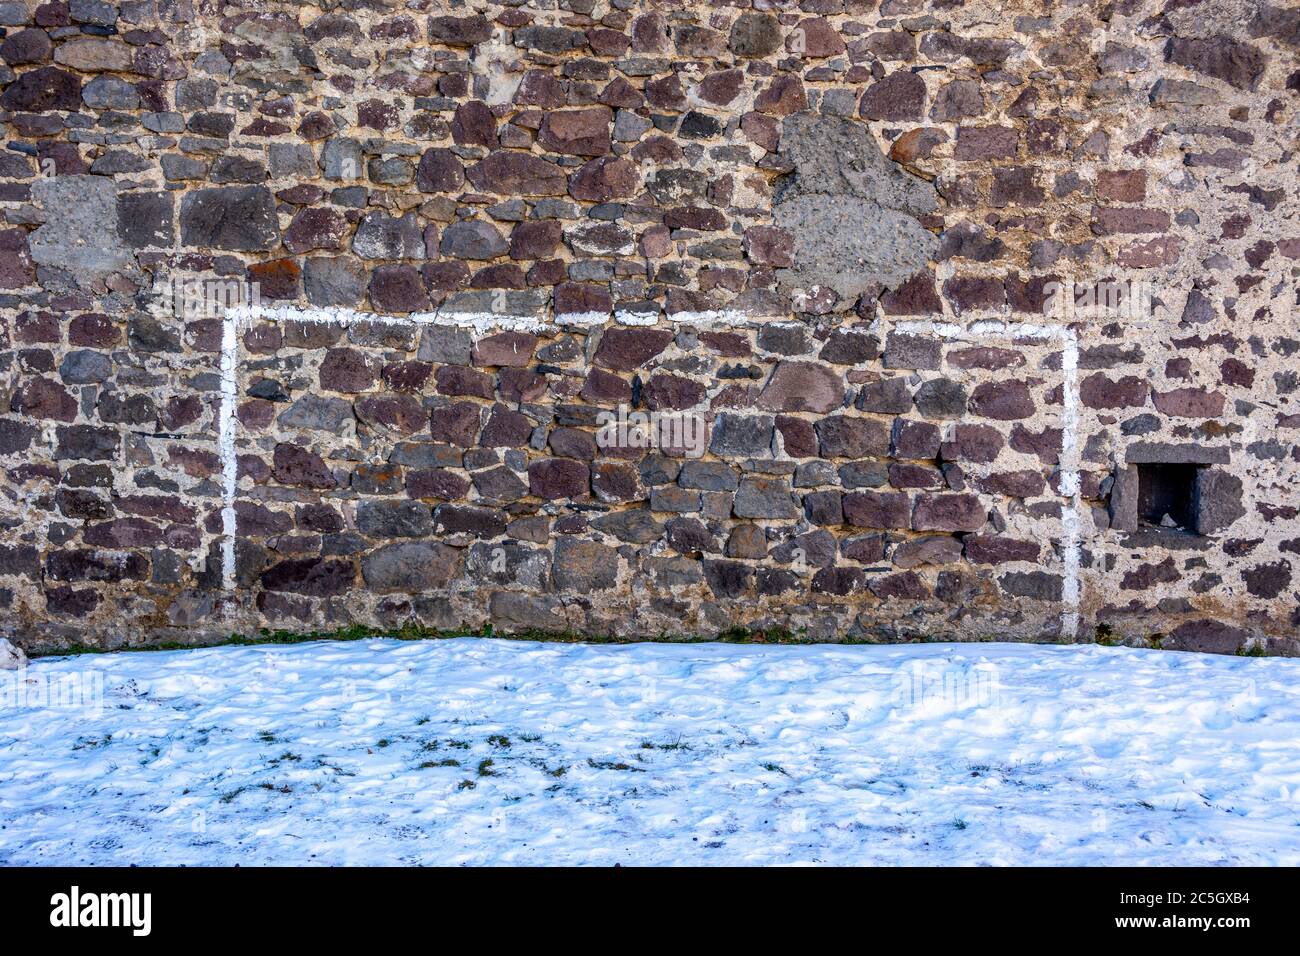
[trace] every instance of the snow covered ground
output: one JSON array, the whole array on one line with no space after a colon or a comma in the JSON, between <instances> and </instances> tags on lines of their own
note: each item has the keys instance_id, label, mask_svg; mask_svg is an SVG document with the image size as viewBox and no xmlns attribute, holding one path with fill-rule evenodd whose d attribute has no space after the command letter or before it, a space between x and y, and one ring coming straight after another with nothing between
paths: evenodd
<instances>
[{"instance_id":1,"label":"snow covered ground","mask_svg":"<svg viewBox=\"0 0 1300 956\"><path fill-rule=\"evenodd\" d=\"M364 641L38 659L14 683L0 673L0 862L11 864L898 864L1300 864L1300 661L1221 657L1088 646L946 645L907 646L559 645L470 638L432 642Z\"/></svg>"}]
</instances>

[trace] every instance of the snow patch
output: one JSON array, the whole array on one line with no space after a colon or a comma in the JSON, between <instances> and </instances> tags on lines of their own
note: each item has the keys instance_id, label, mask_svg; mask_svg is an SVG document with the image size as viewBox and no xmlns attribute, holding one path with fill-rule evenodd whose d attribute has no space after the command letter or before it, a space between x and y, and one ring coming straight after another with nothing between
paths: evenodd
<instances>
[{"instance_id":1,"label":"snow patch","mask_svg":"<svg viewBox=\"0 0 1300 956\"><path fill-rule=\"evenodd\" d=\"M900 646L570 645L463 638L428 642L376 640L37 659L23 671L0 672L0 861L8 865L646 864L1041 865L1300 865L1300 661L1079 646L933 644Z\"/></svg>"}]
</instances>

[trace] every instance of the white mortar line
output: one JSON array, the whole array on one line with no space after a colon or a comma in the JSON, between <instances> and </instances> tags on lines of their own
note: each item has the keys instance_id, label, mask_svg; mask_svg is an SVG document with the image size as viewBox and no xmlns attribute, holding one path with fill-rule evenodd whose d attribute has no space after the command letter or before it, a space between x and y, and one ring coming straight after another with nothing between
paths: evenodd
<instances>
[{"instance_id":1,"label":"white mortar line","mask_svg":"<svg viewBox=\"0 0 1300 956\"><path fill-rule=\"evenodd\" d=\"M1062 495L1069 498L1069 506L1062 512L1064 569L1062 630L1077 639L1080 622L1081 589L1080 578L1082 509L1079 440L1078 345L1077 334L1068 326L1063 328L1065 333L1062 350L1062 440L1060 490Z\"/></svg>"},{"instance_id":2,"label":"white mortar line","mask_svg":"<svg viewBox=\"0 0 1300 956\"><path fill-rule=\"evenodd\" d=\"M258 320L328 324L347 324L357 322L399 326L410 325L430 325L465 328L481 333L493 330L517 330L538 331L563 326L597 326L617 321L621 324L655 324L659 317L658 313L623 310L556 314L552 317L479 311L455 311L443 309L400 316L387 315L344 308L310 308L259 305L231 307L225 314L240 320ZM707 311L671 313L666 317L669 323L699 325L742 325L751 320L750 313L738 310L711 310Z\"/></svg>"},{"instance_id":3,"label":"white mortar line","mask_svg":"<svg viewBox=\"0 0 1300 956\"><path fill-rule=\"evenodd\" d=\"M235 403L237 399L237 384L236 373L238 346L238 327L240 319L237 310L228 310L223 317L220 363L221 381L221 401L218 418L218 446L222 469L223 504L222 511L222 585L225 590L233 589L235 581L235 546L236 524L235 500L237 492L238 468L235 440Z\"/></svg>"}]
</instances>

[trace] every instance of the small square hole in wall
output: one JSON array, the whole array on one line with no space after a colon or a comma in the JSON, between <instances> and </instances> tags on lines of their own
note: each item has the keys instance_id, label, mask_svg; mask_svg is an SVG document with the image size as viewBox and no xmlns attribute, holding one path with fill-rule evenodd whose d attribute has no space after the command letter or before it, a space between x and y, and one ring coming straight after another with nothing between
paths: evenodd
<instances>
[{"instance_id":1,"label":"small square hole in wall","mask_svg":"<svg viewBox=\"0 0 1300 956\"><path fill-rule=\"evenodd\" d=\"M1149 526L1195 531L1197 465L1193 464L1138 463L1138 521Z\"/></svg>"}]
</instances>

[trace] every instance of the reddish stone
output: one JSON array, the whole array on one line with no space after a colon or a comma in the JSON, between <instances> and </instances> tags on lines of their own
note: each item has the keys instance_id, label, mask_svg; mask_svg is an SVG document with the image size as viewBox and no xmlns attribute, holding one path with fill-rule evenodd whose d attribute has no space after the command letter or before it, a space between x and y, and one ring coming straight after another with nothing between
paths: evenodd
<instances>
[{"instance_id":1,"label":"reddish stone","mask_svg":"<svg viewBox=\"0 0 1300 956\"><path fill-rule=\"evenodd\" d=\"M755 98L754 107L758 112L782 117L807 109L808 99L800 77L788 74L781 74L774 78L762 92Z\"/></svg>"},{"instance_id":2,"label":"reddish stone","mask_svg":"<svg viewBox=\"0 0 1300 956\"><path fill-rule=\"evenodd\" d=\"M28 28L18 31L7 37L0 45L0 59L10 66L49 62L52 53L53 45L48 34L44 30Z\"/></svg>"},{"instance_id":3,"label":"reddish stone","mask_svg":"<svg viewBox=\"0 0 1300 956\"><path fill-rule=\"evenodd\" d=\"M325 389L342 392L362 392L372 387L376 379L376 364L365 354L357 350L349 348L328 349L320 367L319 378L320 386Z\"/></svg>"},{"instance_id":4,"label":"reddish stone","mask_svg":"<svg viewBox=\"0 0 1300 956\"><path fill-rule=\"evenodd\" d=\"M470 167L466 174L470 181L477 189L509 196L557 196L567 193L567 178L561 168L537 156L525 153L499 150L491 153L481 161Z\"/></svg>"},{"instance_id":5,"label":"reddish stone","mask_svg":"<svg viewBox=\"0 0 1300 956\"><path fill-rule=\"evenodd\" d=\"M46 608L50 613L82 618L90 614L97 606L101 600L99 594L89 589L76 589L66 586L48 588L45 592Z\"/></svg>"},{"instance_id":6,"label":"reddish stone","mask_svg":"<svg viewBox=\"0 0 1300 956\"><path fill-rule=\"evenodd\" d=\"M466 288L470 284L471 274L468 264L458 261L427 263L421 267L421 275L426 286L430 291L451 292Z\"/></svg>"},{"instance_id":7,"label":"reddish stone","mask_svg":"<svg viewBox=\"0 0 1300 956\"><path fill-rule=\"evenodd\" d=\"M966 536L963 540L967 560L979 564L999 564L1014 561L1026 561L1037 562L1041 549L1039 542L1021 540L993 535L981 535L975 534Z\"/></svg>"},{"instance_id":8,"label":"reddish stone","mask_svg":"<svg viewBox=\"0 0 1300 956\"><path fill-rule=\"evenodd\" d=\"M342 213L330 208L310 208L301 210L295 214L284 234L284 245L291 252L297 254L319 249L332 250L342 248L344 238L349 235L352 228Z\"/></svg>"},{"instance_id":9,"label":"reddish stone","mask_svg":"<svg viewBox=\"0 0 1300 956\"><path fill-rule=\"evenodd\" d=\"M355 405L357 417L362 421L372 426L379 426L404 436L408 436L425 428L426 414L423 407L417 399L409 395L371 395L358 400Z\"/></svg>"},{"instance_id":10,"label":"reddish stone","mask_svg":"<svg viewBox=\"0 0 1300 956\"><path fill-rule=\"evenodd\" d=\"M995 277L955 276L945 280L943 287L944 297L952 304L954 311L959 314L970 311L995 311L1001 309L1006 303L1006 293L1003 281Z\"/></svg>"},{"instance_id":11,"label":"reddish stone","mask_svg":"<svg viewBox=\"0 0 1300 956\"><path fill-rule=\"evenodd\" d=\"M741 121L741 132L752 142L771 152L775 152L778 148L780 136L780 124L775 118L751 111L743 115Z\"/></svg>"},{"instance_id":12,"label":"reddish stone","mask_svg":"<svg viewBox=\"0 0 1300 956\"><path fill-rule=\"evenodd\" d=\"M399 111L395 105L373 98L360 102L357 106L357 125L363 128L370 128L381 132L397 126L399 121Z\"/></svg>"},{"instance_id":13,"label":"reddish stone","mask_svg":"<svg viewBox=\"0 0 1300 956\"><path fill-rule=\"evenodd\" d=\"M209 478L221 472L221 459L215 453L192 448L172 447L168 448L167 454L169 464L178 467L188 476L198 478Z\"/></svg>"},{"instance_id":14,"label":"reddish stone","mask_svg":"<svg viewBox=\"0 0 1300 956\"><path fill-rule=\"evenodd\" d=\"M927 600L931 595L929 589L915 571L910 570L877 578L870 582L869 587L873 594L882 599L895 598L909 600Z\"/></svg>"},{"instance_id":15,"label":"reddish stone","mask_svg":"<svg viewBox=\"0 0 1300 956\"><path fill-rule=\"evenodd\" d=\"M876 529L908 529L911 506L910 495L902 492L880 492L865 491L846 493L841 501L846 522L852 526Z\"/></svg>"},{"instance_id":16,"label":"reddish stone","mask_svg":"<svg viewBox=\"0 0 1300 956\"><path fill-rule=\"evenodd\" d=\"M787 232L777 227L760 225L747 228L744 233L743 248L748 258L756 264L788 269L793 263L793 237Z\"/></svg>"},{"instance_id":17,"label":"reddish stone","mask_svg":"<svg viewBox=\"0 0 1300 956\"><path fill-rule=\"evenodd\" d=\"M1031 432L1019 423L1013 427L1010 439L1010 445L1013 450L1035 455L1045 464L1051 465L1057 463L1062 447L1062 429L1046 427L1040 432Z\"/></svg>"},{"instance_id":18,"label":"reddish stone","mask_svg":"<svg viewBox=\"0 0 1300 956\"><path fill-rule=\"evenodd\" d=\"M513 331L506 331L480 339L473 345L473 364L479 366L505 366L526 367L530 363L537 344L537 336L528 333Z\"/></svg>"},{"instance_id":19,"label":"reddish stone","mask_svg":"<svg viewBox=\"0 0 1300 956\"><path fill-rule=\"evenodd\" d=\"M902 419L897 419L893 427L892 446L891 453L893 457L914 460L933 459L938 457L940 445L940 432L938 426L928 422Z\"/></svg>"},{"instance_id":20,"label":"reddish stone","mask_svg":"<svg viewBox=\"0 0 1300 956\"><path fill-rule=\"evenodd\" d=\"M246 330L242 340L245 348L250 352L256 354L271 354L278 350L283 343L283 330L277 325L269 322L260 322L253 325Z\"/></svg>"},{"instance_id":21,"label":"reddish stone","mask_svg":"<svg viewBox=\"0 0 1300 956\"><path fill-rule=\"evenodd\" d=\"M489 399L494 398L494 386L492 377L488 374L460 366L446 365L438 368L434 374L436 390L442 395L474 397Z\"/></svg>"},{"instance_id":22,"label":"reddish stone","mask_svg":"<svg viewBox=\"0 0 1300 956\"><path fill-rule=\"evenodd\" d=\"M165 403L160 418L161 425L168 431L173 432L178 431L198 420L203 410L203 403L199 396L195 395L174 396Z\"/></svg>"},{"instance_id":23,"label":"reddish stone","mask_svg":"<svg viewBox=\"0 0 1300 956\"><path fill-rule=\"evenodd\" d=\"M1268 61L1263 51L1248 43L1221 34L1204 38L1174 36L1165 51L1168 61L1224 81L1240 90L1253 90L1263 74ZM1292 47L1296 45L1296 30L1294 16L1290 31Z\"/></svg>"},{"instance_id":24,"label":"reddish stone","mask_svg":"<svg viewBox=\"0 0 1300 956\"><path fill-rule=\"evenodd\" d=\"M254 430L260 430L269 426L276 414L276 405L268 401L257 399L251 399L240 404L236 410L236 417L244 427Z\"/></svg>"},{"instance_id":25,"label":"reddish stone","mask_svg":"<svg viewBox=\"0 0 1300 956\"><path fill-rule=\"evenodd\" d=\"M261 586L269 591L286 591L317 597L324 597L342 594L351 589L355 582L355 569L351 561L344 559L327 559L312 557L285 560L278 562L260 576Z\"/></svg>"},{"instance_id":26,"label":"reddish stone","mask_svg":"<svg viewBox=\"0 0 1300 956\"><path fill-rule=\"evenodd\" d=\"M272 472L277 481L283 484L298 485L320 489L330 489L336 487L337 483L331 471L319 455L299 445L287 443L279 443L274 450Z\"/></svg>"},{"instance_id":27,"label":"reddish stone","mask_svg":"<svg viewBox=\"0 0 1300 956\"><path fill-rule=\"evenodd\" d=\"M423 153L417 167L416 176L416 186L420 191L433 193L458 191L464 185L465 175L463 166L453 151L447 148L430 148Z\"/></svg>"},{"instance_id":28,"label":"reddish stone","mask_svg":"<svg viewBox=\"0 0 1300 956\"><path fill-rule=\"evenodd\" d=\"M434 441L445 442L464 448L472 447L476 444L481 420L481 406L470 402L458 402L433 410L431 414L431 435Z\"/></svg>"},{"instance_id":29,"label":"reddish stone","mask_svg":"<svg viewBox=\"0 0 1300 956\"><path fill-rule=\"evenodd\" d=\"M601 157L588 162L578 169L569 180L568 187L570 195L577 199L603 203L620 198L627 198L635 195L640 185L640 174L635 164L625 158Z\"/></svg>"},{"instance_id":30,"label":"reddish stone","mask_svg":"<svg viewBox=\"0 0 1300 956\"><path fill-rule=\"evenodd\" d=\"M628 463L613 461L603 461L591 465L591 484L592 490L597 499L603 502L616 502L640 500L645 497L645 491L636 468Z\"/></svg>"},{"instance_id":31,"label":"reddish stone","mask_svg":"<svg viewBox=\"0 0 1300 956\"><path fill-rule=\"evenodd\" d=\"M12 394L11 409L15 413L38 419L71 422L76 418L78 407L76 399L70 394L62 384L52 379L37 377L28 380Z\"/></svg>"},{"instance_id":32,"label":"reddish stone","mask_svg":"<svg viewBox=\"0 0 1300 956\"><path fill-rule=\"evenodd\" d=\"M163 543L163 531L156 525L149 521L139 517L130 517L103 522L87 527L82 536L85 543L91 546L111 548L130 548L153 547Z\"/></svg>"},{"instance_id":33,"label":"reddish stone","mask_svg":"<svg viewBox=\"0 0 1300 956\"><path fill-rule=\"evenodd\" d=\"M111 317L98 313L84 313L73 318L68 325L68 340L71 345L98 348L107 348L119 344L122 338L120 328Z\"/></svg>"},{"instance_id":34,"label":"reddish stone","mask_svg":"<svg viewBox=\"0 0 1300 956\"><path fill-rule=\"evenodd\" d=\"M573 427L559 427L552 430L548 438L548 444L553 454L559 457L590 461L596 458L598 451L596 439L591 433Z\"/></svg>"},{"instance_id":35,"label":"reddish stone","mask_svg":"<svg viewBox=\"0 0 1300 956\"><path fill-rule=\"evenodd\" d=\"M530 493L547 501L553 501L582 497L588 494L590 474L589 466L580 461L564 458L547 458L533 461L528 468Z\"/></svg>"},{"instance_id":36,"label":"reddish stone","mask_svg":"<svg viewBox=\"0 0 1300 956\"><path fill-rule=\"evenodd\" d=\"M1143 233L1162 233L1168 230L1170 220L1167 211L1137 207L1111 207L1093 206L1093 231L1101 235Z\"/></svg>"},{"instance_id":37,"label":"reddish stone","mask_svg":"<svg viewBox=\"0 0 1300 956\"><path fill-rule=\"evenodd\" d=\"M532 433L533 423L528 417L501 404L493 405L491 413L479 439L479 444L484 447L504 447L517 448L527 444Z\"/></svg>"},{"instance_id":38,"label":"reddish stone","mask_svg":"<svg viewBox=\"0 0 1300 956\"><path fill-rule=\"evenodd\" d=\"M301 291L302 268L296 260L286 258L266 262L250 264L247 269L249 281L255 285L261 298L273 300L297 300Z\"/></svg>"},{"instance_id":39,"label":"reddish stone","mask_svg":"<svg viewBox=\"0 0 1300 956\"><path fill-rule=\"evenodd\" d=\"M1223 412L1225 396L1218 392L1211 392L1204 389L1188 387L1164 392L1152 392L1152 398L1156 409L1162 413L1173 417L1196 418L1212 418L1220 416Z\"/></svg>"},{"instance_id":40,"label":"reddish stone","mask_svg":"<svg viewBox=\"0 0 1300 956\"><path fill-rule=\"evenodd\" d=\"M685 92L676 73L669 76L647 81L645 87L645 93L647 102L650 106L662 109L680 110L685 108L687 103Z\"/></svg>"},{"instance_id":41,"label":"reddish stone","mask_svg":"<svg viewBox=\"0 0 1300 956\"><path fill-rule=\"evenodd\" d=\"M961 126L958 130L958 137L954 152L954 159L964 161L980 161L1016 157L1019 145L1019 134L1015 128L998 126L982 127Z\"/></svg>"},{"instance_id":42,"label":"reddish stone","mask_svg":"<svg viewBox=\"0 0 1300 956\"><path fill-rule=\"evenodd\" d=\"M842 376L825 366L809 362L781 361L776 366L759 396L758 406L766 410L792 412L800 411L824 413L844 405L845 387Z\"/></svg>"},{"instance_id":43,"label":"reddish stone","mask_svg":"<svg viewBox=\"0 0 1300 956\"><path fill-rule=\"evenodd\" d=\"M630 38L625 34L617 30L605 28L594 28L586 32L587 43L595 54L606 56L621 56L626 50L630 43Z\"/></svg>"},{"instance_id":44,"label":"reddish stone","mask_svg":"<svg viewBox=\"0 0 1300 956\"><path fill-rule=\"evenodd\" d=\"M816 456L818 449L816 432L812 423L804 419L795 418L791 416L780 415L775 418L776 429L781 433L785 454L793 458L810 458Z\"/></svg>"},{"instance_id":45,"label":"reddish stone","mask_svg":"<svg viewBox=\"0 0 1300 956\"><path fill-rule=\"evenodd\" d=\"M1146 170L1103 170L1098 172L1095 190L1097 198L1126 203L1136 203L1144 201L1146 197Z\"/></svg>"},{"instance_id":46,"label":"reddish stone","mask_svg":"<svg viewBox=\"0 0 1300 956\"><path fill-rule=\"evenodd\" d=\"M1030 498L1042 495L1045 489L1045 480L1040 472L1032 470L1019 470L1021 471L995 473L976 480L975 485L981 492L1020 498Z\"/></svg>"},{"instance_id":47,"label":"reddish stone","mask_svg":"<svg viewBox=\"0 0 1300 956\"><path fill-rule=\"evenodd\" d=\"M1253 385L1255 377L1255 369L1234 358L1228 358L1219 365L1223 383L1227 385L1249 388Z\"/></svg>"},{"instance_id":48,"label":"reddish stone","mask_svg":"<svg viewBox=\"0 0 1300 956\"><path fill-rule=\"evenodd\" d=\"M804 57L815 58L824 58L838 56L846 52L845 44L835 27L827 20L821 17L803 18L786 37L785 44L787 51Z\"/></svg>"},{"instance_id":49,"label":"reddish stone","mask_svg":"<svg viewBox=\"0 0 1300 956\"><path fill-rule=\"evenodd\" d=\"M990 205L999 208L1011 205L1030 207L1041 205L1044 198L1043 188L1037 184L1035 170L1029 167L1016 166L997 167L993 171L993 183L990 195Z\"/></svg>"},{"instance_id":50,"label":"reddish stone","mask_svg":"<svg viewBox=\"0 0 1300 956\"><path fill-rule=\"evenodd\" d=\"M436 499L453 501L464 497L469 490L470 482L462 476L442 468L412 470L406 474L405 485L408 496L413 499Z\"/></svg>"},{"instance_id":51,"label":"reddish stone","mask_svg":"<svg viewBox=\"0 0 1300 956\"><path fill-rule=\"evenodd\" d=\"M417 361L403 361L386 364L381 373L384 383L389 389L399 392L418 392L423 388L432 372L432 366L428 363Z\"/></svg>"},{"instance_id":52,"label":"reddish stone","mask_svg":"<svg viewBox=\"0 0 1300 956\"><path fill-rule=\"evenodd\" d=\"M1162 644L1166 649L1226 654L1234 654L1242 647L1249 636L1248 632L1229 623L1207 619L1201 619L1186 622L1173 629Z\"/></svg>"},{"instance_id":53,"label":"reddish stone","mask_svg":"<svg viewBox=\"0 0 1300 956\"><path fill-rule=\"evenodd\" d=\"M586 402L599 403L630 402L631 398L631 385L621 377L605 370L593 367L589 370L580 395Z\"/></svg>"},{"instance_id":54,"label":"reddish stone","mask_svg":"<svg viewBox=\"0 0 1300 956\"><path fill-rule=\"evenodd\" d=\"M718 231L727 227L727 220L720 210L704 207L693 206L691 207L679 207L667 210L664 216L664 224L671 229L689 229L703 231Z\"/></svg>"},{"instance_id":55,"label":"reddish stone","mask_svg":"<svg viewBox=\"0 0 1300 956\"><path fill-rule=\"evenodd\" d=\"M674 375L653 375L645 386L644 399L650 410L681 410L694 407L703 400L706 388L704 383Z\"/></svg>"},{"instance_id":56,"label":"reddish stone","mask_svg":"<svg viewBox=\"0 0 1300 956\"><path fill-rule=\"evenodd\" d=\"M532 287L554 286L563 282L567 274L566 264L561 259L550 259L537 262L529 270L526 277L527 284ZM565 313L556 312L561 315Z\"/></svg>"},{"instance_id":57,"label":"reddish stone","mask_svg":"<svg viewBox=\"0 0 1300 956\"><path fill-rule=\"evenodd\" d=\"M372 269L369 287L369 294L372 304L376 309L394 312L415 312L428 309L430 305L420 272L412 265L382 265Z\"/></svg>"},{"instance_id":58,"label":"reddish stone","mask_svg":"<svg viewBox=\"0 0 1300 956\"><path fill-rule=\"evenodd\" d=\"M696 86L696 94L701 100L714 106L723 107L733 102L740 94L743 88L744 74L739 68L709 74Z\"/></svg>"},{"instance_id":59,"label":"reddish stone","mask_svg":"<svg viewBox=\"0 0 1300 956\"><path fill-rule=\"evenodd\" d=\"M553 298L555 315L562 320L564 316L597 313L609 314L613 306L612 298L605 287L587 283L564 282L556 286Z\"/></svg>"},{"instance_id":60,"label":"reddish stone","mask_svg":"<svg viewBox=\"0 0 1300 956\"><path fill-rule=\"evenodd\" d=\"M512 263L503 263L485 267L473 273L468 287L476 289L522 289L526 287L525 274L519 266Z\"/></svg>"},{"instance_id":61,"label":"reddish stone","mask_svg":"<svg viewBox=\"0 0 1300 956\"><path fill-rule=\"evenodd\" d=\"M1004 421L1029 418L1035 414L1035 405L1027 384L1016 380L984 383L975 388L971 395L969 406L972 413L980 416Z\"/></svg>"},{"instance_id":62,"label":"reddish stone","mask_svg":"<svg viewBox=\"0 0 1300 956\"><path fill-rule=\"evenodd\" d=\"M925 82L917 74L905 69L895 71L872 85L863 94L859 107L860 116L865 119L895 121L913 121L922 119L926 94Z\"/></svg>"},{"instance_id":63,"label":"reddish stone","mask_svg":"<svg viewBox=\"0 0 1300 956\"><path fill-rule=\"evenodd\" d=\"M858 459L888 455L890 440L888 427L879 419L834 415L822 419L814 425L818 437L821 457Z\"/></svg>"},{"instance_id":64,"label":"reddish stone","mask_svg":"<svg viewBox=\"0 0 1300 956\"><path fill-rule=\"evenodd\" d=\"M485 16L478 14L465 17L447 16L431 16L428 25L428 35L431 42L457 46L469 47L490 40L492 33L492 26Z\"/></svg>"},{"instance_id":65,"label":"reddish stone","mask_svg":"<svg viewBox=\"0 0 1300 956\"><path fill-rule=\"evenodd\" d=\"M82 106L82 85L77 76L54 67L42 67L22 73L8 85L0 97L0 108L12 111L37 113L53 111L77 112Z\"/></svg>"},{"instance_id":66,"label":"reddish stone","mask_svg":"<svg viewBox=\"0 0 1300 956\"><path fill-rule=\"evenodd\" d=\"M538 142L545 148L561 153L584 156L601 156L610 152L610 127L613 117L612 111L603 105L585 109L548 112L543 119L538 136Z\"/></svg>"},{"instance_id":67,"label":"reddish stone","mask_svg":"<svg viewBox=\"0 0 1300 956\"><path fill-rule=\"evenodd\" d=\"M1145 406L1150 391L1147 379L1134 376L1125 376L1117 380L1112 380L1099 371L1081 380L1079 391L1081 403L1089 408L1108 409Z\"/></svg>"},{"instance_id":68,"label":"reddish stone","mask_svg":"<svg viewBox=\"0 0 1300 956\"><path fill-rule=\"evenodd\" d=\"M919 531L943 531L952 532L981 530L986 522L986 513L978 498L970 494L939 494L923 493L918 495L912 521L913 529Z\"/></svg>"},{"instance_id":69,"label":"reddish stone","mask_svg":"<svg viewBox=\"0 0 1300 956\"><path fill-rule=\"evenodd\" d=\"M961 369L970 369L974 368L992 370L1021 367L1025 361L1024 355L1020 352L1010 349L985 346L979 346L959 349L948 353L946 359L948 364Z\"/></svg>"},{"instance_id":70,"label":"reddish stone","mask_svg":"<svg viewBox=\"0 0 1300 956\"><path fill-rule=\"evenodd\" d=\"M491 110L486 104L478 100L471 100L459 105L455 111L451 127L454 143L463 146L479 146L491 149L497 145L496 119Z\"/></svg>"},{"instance_id":71,"label":"reddish stone","mask_svg":"<svg viewBox=\"0 0 1300 956\"><path fill-rule=\"evenodd\" d=\"M880 302L885 314L893 316L913 316L936 315L942 313L942 304L937 293L933 275L923 272L910 278L895 290L890 290L881 296Z\"/></svg>"},{"instance_id":72,"label":"reddish stone","mask_svg":"<svg viewBox=\"0 0 1300 956\"><path fill-rule=\"evenodd\" d=\"M593 359L595 363L616 371L631 371L641 367L668 347L674 337L672 331L660 329L638 329L608 328L603 332L601 340Z\"/></svg>"},{"instance_id":73,"label":"reddish stone","mask_svg":"<svg viewBox=\"0 0 1300 956\"><path fill-rule=\"evenodd\" d=\"M948 141L948 134L940 128L918 128L909 131L898 137L891 146L888 157L895 162L906 165L913 163L918 159L930 159L936 146Z\"/></svg>"},{"instance_id":74,"label":"reddish stone","mask_svg":"<svg viewBox=\"0 0 1300 956\"><path fill-rule=\"evenodd\" d=\"M673 244L670 231L667 227L660 225L655 225L646 229L642 234L638 243L641 254L649 259L657 259L666 257L672 252Z\"/></svg>"},{"instance_id":75,"label":"reddish stone","mask_svg":"<svg viewBox=\"0 0 1300 956\"><path fill-rule=\"evenodd\" d=\"M615 76L601 91L598 98L599 102L610 107L636 110L645 105L645 99L641 92L621 76Z\"/></svg>"},{"instance_id":76,"label":"reddish stone","mask_svg":"<svg viewBox=\"0 0 1300 956\"><path fill-rule=\"evenodd\" d=\"M670 48L668 36L668 23L660 13L651 12L640 15L632 22L632 39L633 49L639 53L664 53Z\"/></svg>"},{"instance_id":77,"label":"reddish stone","mask_svg":"<svg viewBox=\"0 0 1300 956\"><path fill-rule=\"evenodd\" d=\"M0 289L20 289L34 283L36 276L35 265L30 255L25 231L21 229L0 230Z\"/></svg>"},{"instance_id":78,"label":"reddish stone","mask_svg":"<svg viewBox=\"0 0 1300 956\"><path fill-rule=\"evenodd\" d=\"M889 484L893 487L903 489L935 489L944 487L945 483L942 473L932 466L906 463L891 463L888 468Z\"/></svg>"},{"instance_id":79,"label":"reddish stone","mask_svg":"<svg viewBox=\"0 0 1300 956\"><path fill-rule=\"evenodd\" d=\"M25 311L19 314L14 325L14 338L20 345L31 345L40 343L57 344L61 339L58 317L50 312Z\"/></svg>"},{"instance_id":80,"label":"reddish stone","mask_svg":"<svg viewBox=\"0 0 1300 956\"><path fill-rule=\"evenodd\" d=\"M559 245L562 237L562 223L557 220L529 220L516 224L510 235L510 257L517 260L532 259L541 259L551 255Z\"/></svg>"},{"instance_id":81,"label":"reddish stone","mask_svg":"<svg viewBox=\"0 0 1300 956\"><path fill-rule=\"evenodd\" d=\"M906 540L898 544L891 556L892 563L899 568L910 569L926 565L938 566L956 563L962 558L962 543L956 539L946 536L926 536Z\"/></svg>"},{"instance_id":82,"label":"reddish stone","mask_svg":"<svg viewBox=\"0 0 1300 956\"><path fill-rule=\"evenodd\" d=\"M541 69L530 69L525 72L515 93L514 100L515 104L552 108L564 106L567 98L564 89L560 81L550 73Z\"/></svg>"}]
</instances>

